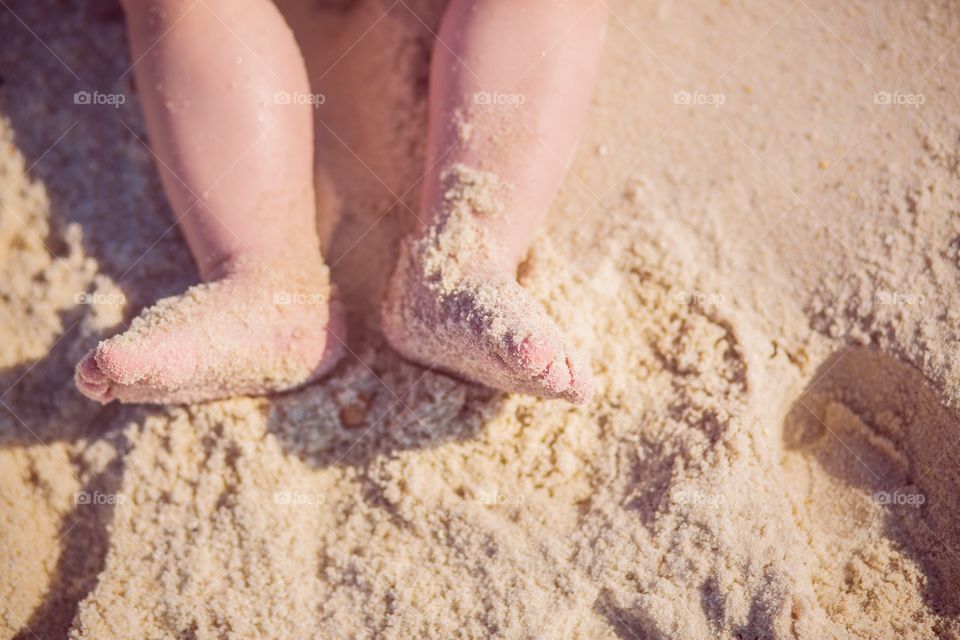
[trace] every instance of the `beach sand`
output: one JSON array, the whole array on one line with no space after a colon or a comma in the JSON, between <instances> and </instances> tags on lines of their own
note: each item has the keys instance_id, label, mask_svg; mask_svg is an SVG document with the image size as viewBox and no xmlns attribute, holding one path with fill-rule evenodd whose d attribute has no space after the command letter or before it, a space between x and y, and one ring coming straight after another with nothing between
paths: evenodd
<instances>
[{"instance_id":1,"label":"beach sand","mask_svg":"<svg viewBox=\"0 0 960 640\"><path fill-rule=\"evenodd\" d=\"M503 394L407 363L388 348L379 332L379 308L403 232L410 227L422 166L427 65L442 1L285 2L322 103L317 110L318 201L333 279L350 315L350 353L327 379L290 394L181 407L98 406L73 389L73 364L97 341L122 329L143 306L196 282L196 272L167 207L149 153L125 46L122 13L111 3L12 3L0 13L0 460L0 635L5 638L684 638L960 638L960 439L958 370L960 243L960 11L948 2L781 0L611 1L608 41L585 139L520 277L591 361L597 394L586 406ZM126 96L121 104L74 104L77 90Z\"/></svg>"}]
</instances>

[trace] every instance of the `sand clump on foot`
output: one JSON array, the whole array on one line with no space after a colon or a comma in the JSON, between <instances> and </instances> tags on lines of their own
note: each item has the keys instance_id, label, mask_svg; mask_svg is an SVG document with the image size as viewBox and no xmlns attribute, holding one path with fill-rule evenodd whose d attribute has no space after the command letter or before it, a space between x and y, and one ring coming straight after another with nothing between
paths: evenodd
<instances>
[{"instance_id":1,"label":"sand clump on foot","mask_svg":"<svg viewBox=\"0 0 960 640\"><path fill-rule=\"evenodd\" d=\"M444 210L438 213L436 222L416 236L404 242L383 311L383 331L392 345L406 357L499 389L548 397L561 397L577 403L586 401L591 394L589 375L569 345L561 330L529 293L518 284L514 275L498 263L498 247L484 224L503 212L502 192L512 188L494 174L455 164L441 177L444 185Z\"/></svg>"},{"instance_id":2,"label":"sand clump on foot","mask_svg":"<svg viewBox=\"0 0 960 640\"><path fill-rule=\"evenodd\" d=\"M331 318L328 302L330 289L326 267L298 267L294 269L274 269L255 263L214 282L195 285L181 295L162 299L142 312L123 333L100 343L76 367L76 381L82 392L101 402L193 402L233 396L291 390L321 376L334 364L342 350L343 332L336 317Z\"/></svg>"}]
</instances>

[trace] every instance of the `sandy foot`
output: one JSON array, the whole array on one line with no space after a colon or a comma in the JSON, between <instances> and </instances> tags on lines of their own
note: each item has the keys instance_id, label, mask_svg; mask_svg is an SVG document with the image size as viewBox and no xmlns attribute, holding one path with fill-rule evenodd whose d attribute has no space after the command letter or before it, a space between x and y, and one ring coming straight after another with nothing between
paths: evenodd
<instances>
[{"instance_id":1,"label":"sandy foot","mask_svg":"<svg viewBox=\"0 0 960 640\"><path fill-rule=\"evenodd\" d=\"M211 283L194 286L179 296L164 299L140 313L127 331L100 343L76 367L75 380L79 389L90 398L105 403L115 400L128 403L189 403L235 396L288 390L310 382L325 374L341 355L344 332L338 313L330 313L328 275L325 268L315 268L278 277L262 269L233 274Z\"/></svg>"},{"instance_id":2,"label":"sandy foot","mask_svg":"<svg viewBox=\"0 0 960 640\"><path fill-rule=\"evenodd\" d=\"M392 346L409 359L457 374L470 380L506 391L524 393L550 398L563 398L578 404L587 401L593 393L589 373L572 352L562 331L539 304L519 285L510 273L496 269L450 263L440 270L413 256L418 253L407 246L403 251L389 289L384 308L384 332Z\"/></svg>"}]
</instances>

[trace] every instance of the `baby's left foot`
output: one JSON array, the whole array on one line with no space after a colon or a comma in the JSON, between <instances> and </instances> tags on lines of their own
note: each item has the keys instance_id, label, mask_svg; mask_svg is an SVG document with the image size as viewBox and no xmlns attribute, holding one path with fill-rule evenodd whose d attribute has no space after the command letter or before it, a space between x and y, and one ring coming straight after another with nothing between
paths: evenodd
<instances>
[{"instance_id":1,"label":"baby's left foot","mask_svg":"<svg viewBox=\"0 0 960 640\"><path fill-rule=\"evenodd\" d=\"M304 269L298 266L286 269L282 278L264 269L253 268L235 271L207 284L196 285L180 296L161 300L137 317L126 332L100 343L77 365L75 380L81 393L104 404L113 400L129 403L190 403L241 395L262 394L293 389L320 377L331 368L342 353L342 325L328 303L327 268L320 266Z\"/></svg>"}]
</instances>

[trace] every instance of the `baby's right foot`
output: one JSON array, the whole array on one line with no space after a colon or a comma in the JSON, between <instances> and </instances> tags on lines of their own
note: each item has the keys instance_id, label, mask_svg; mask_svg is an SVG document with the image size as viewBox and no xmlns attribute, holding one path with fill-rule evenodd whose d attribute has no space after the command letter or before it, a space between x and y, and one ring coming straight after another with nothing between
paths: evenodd
<instances>
[{"instance_id":1,"label":"baby's right foot","mask_svg":"<svg viewBox=\"0 0 960 640\"><path fill-rule=\"evenodd\" d=\"M214 282L194 286L179 296L160 300L135 319L127 331L100 343L77 364L75 379L78 387L86 396L103 403L117 400L127 403L190 403L240 395L259 394L288 390L310 382L329 370L342 353L343 328L337 315L330 317L328 271L324 266L280 269L282 276L259 266L235 271Z\"/></svg>"},{"instance_id":2,"label":"baby's right foot","mask_svg":"<svg viewBox=\"0 0 960 640\"><path fill-rule=\"evenodd\" d=\"M521 287L508 269L499 267L463 246L454 256L437 247L438 239L428 237L405 244L385 302L383 323L386 337L401 354L420 363L453 372L473 381L506 391L524 393L550 398L563 398L578 404L587 401L592 393L589 373L574 354L562 331L539 304Z\"/></svg>"}]
</instances>

